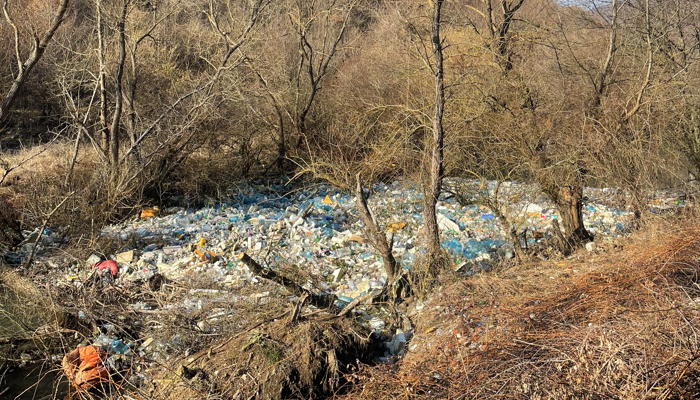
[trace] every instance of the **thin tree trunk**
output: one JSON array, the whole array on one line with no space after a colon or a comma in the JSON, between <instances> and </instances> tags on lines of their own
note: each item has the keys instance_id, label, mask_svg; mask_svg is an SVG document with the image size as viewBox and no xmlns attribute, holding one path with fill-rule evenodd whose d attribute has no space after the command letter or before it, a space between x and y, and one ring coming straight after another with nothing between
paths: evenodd
<instances>
[{"instance_id":1,"label":"thin tree trunk","mask_svg":"<svg viewBox=\"0 0 700 400\"><path fill-rule=\"evenodd\" d=\"M102 0L97 0L96 6L97 18L97 26L99 65L99 72L98 76L100 95L100 127L99 138L98 138L101 149L107 154L109 151L110 135L107 120L107 102L106 79L106 68L104 34L104 28L102 18Z\"/></svg>"},{"instance_id":2,"label":"thin tree trunk","mask_svg":"<svg viewBox=\"0 0 700 400\"><path fill-rule=\"evenodd\" d=\"M589 105L589 111L592 116L596 116L600 111L599 109L609 83L611 73L613 72L613 67L618 46L617 43L617 21L619 8L617 0L612 0L611 7L612 7L611 28L606 56L600 71L596 77L594 82L594 90L592 102Z\"/></svg>"},{"instance_id":3,"label":"thin tree trunk","mask_svg":"<svg viewBox=\"0 0 700 400\"><path fill-rule=\"evenodd\" d=\"M130 55L131 68L130 77L128 84L127 107L128 107L127 124L128 133L131 146L135 145L136 139L136 119L135 102L138 79L136 61L136 52L137 48L136 45ZM137 151L137 158L140 151Z\"/></svg>"},{"instance_id":4,"label":"thin tree trunk","mask_svg":"<svg viewBox=\"0 0 700 400\"><path fill-rule=\"evenodd\" d=\"M32 70L44 54L49 43L52 39L56 31L61 25L70 0L62 0L49 28L40 39L35 37L34 42L34 46L27 60L23 64L20 58L19 43L19 32L11 18L7 9L8 1L4 0L3 5L3 13L7 21L13 27L15 34L15 42L17 61L19 69L18 74L7 93L0 106L0 126L5 122L20 90L25 83Z\"/></svg>"},{"instance_id":5,"label":"thin tree trunk","mask_svg":"<svg viewBox=\"0 0 700 400\"><path fill-rule=\"evenodd\" d=\"M442 189L442 182L444 170L443 161L443 151L444 139L443 122L445 95L442 39L440 34L441 20L441 8L444 0L436 0L433 4L432 35L432 46L434 62L433 68L435 91L435 104L432 124L433 134L433 139L430 147L431 151L428 187L425 194L425 203L423 213L426 230L426 240L428 247L428 253L433 260L441 251L439 233L436 215L436 205Z\"/></svg>"},{"instance_id":6,"label":"thin tree trunk","mask_svg":"<svg viewBox=\"0 0 700 400\"><path fill-rule=\"evenodd\" d=\"M54 214L65 204L67 200L75 194L75 191L70 193L49 213L43 223L38 233L38 236L32 247L29 255L25 263L25 269L30 267L37 249L38 245L42 239L43 233Z\"/></svg>"},{"instance_id":7,"label":"thin tree trunk","mask_svg":"<svg viewBox=\"0 0 700 400\"><path fill-rule=\"evenodd\" d=\"M137 127L136 120L137 115L135 108L135 103L138 80L136 57L136 53L138 49L138 42L130 53L130 61L131 65L130 72L130 76L128 82L128 87L127 94L125 97L127 108L128 108L126 122L126 127L131 147L135 147L133 152L135 163L142 163L142 156L141 147L136 144L137 137L136 128Z\"/></svg>"},{"instance_id":8,"label":"thin tree trunk","mask_svg":"<svg viewBox=\"0 0 700 400\"><path fill-rule=\"evenodd\" d=\"M123 108L123 100L122 85L126 55L125 21L129 2L128 0L124 0L122 11L117 26L118 34L119 56L115 78L115 108L110 129L111 133L109 151L109 158L112 169L113 179L116 177L119 167L119 129L121 116Z\"/></svg>"},{"instance_id":9,"label":"thin tree trunk","mask_svg":"<svg viewBox=\"0 0 700 400\"><path fill-rule=\"evenodd\" d=\"M526 255L522 248L520 244L521 240L520 241L521 237L515 224L509 221L505 214L499 209L497 205L493 204L488 205L489 208L496 217L504 230L513 243L515 253L518 258L522 260L526 258Z\"/></svg>"},{"instance_id":10,"label":"thin tree trunk","mask_svg":"<svg viewBox=\"0 0 700 400\"><path fill-rule=\"evenodd\" d=\"M79 128L77 136L75 142L73 153L67 174L64 183L66 186L70 183L70 179L76 163L79 151L80 142L82 137L83 129Z\"/></svg>"},{"instance_id":11,"label":"thin tree trunk","mask_svg":"<svg viewBox=\"0 0 700 400\"><path fill-rule=\"evenodd\" d=\"M276 163L279 170L283 170L284 168L286 156L286 143L285 134L284 115L282 111L282 107L277 98L271 91L267 82L257 69L256 69L249 63L250 67L256 75L258 79L263 86L275 110L278 122L278 135L277 146L278 154Z\"/></svg>"},{"instance_id":12,"label":"thin tree trunk","mask_svg":"<svg viewBox=\"0 0 700 400\"><path fill-rule=\"evenodd\" d=\"M395 285L400 277L399 265L393 254L392 245L387 239L384 231L380 229L376 222L372 216L364 192L359 172L356 176L356 185L355 192L358 209L361 217L367 229L372 236L374 246L383 258L383 263L387 277L387 285L391 286Z\"/></svg>"}]
</instances>

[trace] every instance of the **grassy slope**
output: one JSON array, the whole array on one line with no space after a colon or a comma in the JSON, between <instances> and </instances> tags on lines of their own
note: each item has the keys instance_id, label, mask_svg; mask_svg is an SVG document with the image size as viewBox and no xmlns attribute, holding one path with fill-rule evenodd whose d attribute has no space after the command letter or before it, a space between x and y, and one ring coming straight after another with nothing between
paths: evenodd
<instances>
[{"instance_id":1,"label":"grassy slope","mask_svg":"<svg viewBox=\"0 0 700 400\"><path fill-rule=\"evenodd\" d=\"M596 254L578 253L568 259L534 262L491 274L485 274L460 280L435 293L428 305L415 318L417 328L407 356L396 366L365 369L354 377L360 382L346 398L387 399L393 398L518 399L590 399L695 398L700 392L697 381L700 370L696 360L700 355L697 333L700 314L700 287L698 283L700 235L696 217L652 223L632 238L605 246Z\"/></svg>"}]
</instances>

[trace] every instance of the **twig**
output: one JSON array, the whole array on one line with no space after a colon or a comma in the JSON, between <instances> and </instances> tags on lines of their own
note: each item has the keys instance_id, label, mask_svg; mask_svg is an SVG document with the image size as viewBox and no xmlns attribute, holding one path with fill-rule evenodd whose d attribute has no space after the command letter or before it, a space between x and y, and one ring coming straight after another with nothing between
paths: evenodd
<instances>
[{"instance_id":1,"label":"twig","mask_svg":"<svg viewBox=\"0 0 700 400\"><path fill-rule=\"evenodd\" d=\"M351 302L345 307L343 309L337 316L341 317L347 314L360 304L368 300L372 301L377 297L381 295L385 291L381 291L377 292L365 295L366 296L359 297L355 299Z\"/></svg>"},{"instance_id":2,"label":"twig","mask_svg":"<svg viewBox=\"0 0 700 400\"><path fill-rule=\"evenodd\" d=\"M290 321L292 323L296 322L300 316L302 308L309 296L309 293L304 293L306 294L302 295L296 303L293 310Z\"/></svg>"},{"instance_id":3,"label":"twig","mask_svg":"<svg viewBox=\"0 0 700 400\"><path fill-rule=\"evenodd\" d=\"M39 243L41 240L44 231L50 220L53 216L63 205L66 201L76 193L75 190L69 194L49 213L47 217L44 221L42 227L40 228L38 236L32 247L31 251L25 265L28 269L31 264L37 248Z\"/></svg>"}]
</instances>

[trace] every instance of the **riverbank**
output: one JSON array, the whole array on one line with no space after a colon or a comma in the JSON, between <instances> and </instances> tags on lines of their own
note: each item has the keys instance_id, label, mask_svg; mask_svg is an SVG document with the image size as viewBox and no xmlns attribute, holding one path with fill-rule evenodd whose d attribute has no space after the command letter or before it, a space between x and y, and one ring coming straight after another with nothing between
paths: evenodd
<instances>
[{"instance_id":1,"label":"riverbank","mask_svg":"<svg viewBox=\"0 0 700 400\"><path fill-rule=\"evenodd\" d=\"M693 227L693 205L678 199L658 200L655 207L666 215L651 218L637 231L624 224L627 213L617 211L601 197L586 208L587 226L598 229L595 244L566 258L554 253L518 263L507 256L507 245L485 246L471 258L447 246L451 266L429 286L415 289L400 305L362 302L343 317L329 309L320 309L239 264L236 255L247 251L277 273L299 282L311 293L324 290L338 296L340 309L381 288L381 272L370 270L379 260L362 238L363 229L352 209L352 198L327 187L316 186L286 202L251 185L238 200L197 210L169 209L159 215L104 229L102 252L64 248L53 232L47 231L33 268L4 267L1 278L4 316L2 351L5 371L24 371L22 364L45 363L60 372L64 355L81 346L96 345L104 351L110 381L89 391L90 396L106 397L137 393L140 398L200 398L213 395L251 398L326 398L337 395L373 398L402 397L411 386L410 398L450 396L460 391L488 397L507 387L511 396L553 398L584 395L583 390L596 383L605 394L615 390L639 394L643 387L656 397L677 389L655 392L629 366L642 361L655 368L657 386L686 371L673 369L692 358L690 337L700 294L695 295L695 254L700 235ZM421 262L411 220L410 188L388 185L377 189L376 201L381 219L393 229L402 262L406 253L417 255L406 274ZM438 209L456 228L443 222L443 243L458 242L463 248L489 240L496 243L500 234L485 209L458 206L447 198ZM520 204L528 231L542 233L530 243L544 245L547 224L555 217L546 204L525 200ZM527 371L527 364L551 372L560 368L575 380L555 387ZM632 343L648 345L648 354L615 358ZM687 340L681 352L671 355L665 335ZM102 258L114 258L117 269L97 273L93 266ZM614 360L635 383L624 385L619 371L605 364L604 359ZM661 316L677 313L660 331ZM521 382L511 377L508 367L521 371ZM597 341L618 350L603 351ZM583 362L577 353L593 352ZM61 375L50 386L67 381ZM567 362L556 357L567 353ZM695 371L692 361L685 370ZM676 387L686 388L679 378ZM682 292L689 300L682 304Z\"/></svg>"}]
</instances>

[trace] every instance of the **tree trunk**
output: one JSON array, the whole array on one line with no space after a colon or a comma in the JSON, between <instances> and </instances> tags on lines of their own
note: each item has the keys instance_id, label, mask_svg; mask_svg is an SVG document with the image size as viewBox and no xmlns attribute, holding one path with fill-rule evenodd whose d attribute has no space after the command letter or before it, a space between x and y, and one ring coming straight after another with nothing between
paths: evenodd
<instances>
[{"instance_id":1,"label":"tree trunk","mask_svg":"<svg viewBox=\"0 0 700 400\"><path fill-rule=\"evenodd\" d=\"M30 55L24 63L19 59L17 61L19 68L18 74L7 93L0 106L0 126L5 122L20 90L25 83L32 70L41 58L59 26L62 24L64 16L68 6L69 0L62 0L49 28L44 34L42 38L35 37L35 41L34 46ZM7 21L15 27L7 9L7 0L3 4L3 12ZM19 31L15 30L16 55L19 56Z\"/></svg>"},{"instance_id":2,"label":"tree trunk","mask_svg":"<svg viewBox=\"0 0 700 400\"><path fill-rule=\"evenodd\" d=\"M496 217L504 230L513 243L515 253L518 258L522 260L526 258L526 255L522 248L520 244L521 240L521 236L517 228L513 223L509 221L505 214L501 211L497 205L493 204L487 205L492 212Z\"/></svg>"},{"instance_id":3,"label":"tree trunk","mask_svg":"<svg viewBox=\"0 0 700 400\"><path fill-rule=\"evenodd\" d=\"M107 104L106 79L106 65L105 54L104 31L104 25L102 19L102 0L97 0L96 6L97 18L98 53L99 57L99 72L98 76L100 95L100 134L99 141L101 149L107 154L109 151L110 135L107 120Z\"/></svg>"},{"instance_id":4,"label":"tree trunk","mask_svg":"<svg viewBox=\"0 0 700 400\"><path fill-rule=\"evenodd\" d=\"M117 27L118 33L119 56L115 78L115 108L112 120L111 129L111 134L109 146L109 156L113 179L116 177L119 167L119 133L120 121L123 108L123 100L122 85L126 55L125 21L129 2L128 0L124 0L123 7Z\"/></svg>"},{"instance_id":5,"label":"tree trunk","mask_svg":"<svg viewBox=\"0 0 700 400\"><path fill-rule=\"evenodd\" d=\"M327 309L334 313L338 313L340 311L335 304L338 299L334 294L313 294L294 281L278 273L271 269L262 266L245 253L240 253L238 259L242 262L253 272L257 275L270 280L279 284L286 288L289 292L297 296L301 297L305 296L309 298L311 304L319 308Z\"/></svg>"},{"instance_id":6,"label":"tree trunk","mask_svg":"<svg viewBox=\"0 0 700 400\"><path fill-rule=\"evenodd\" d=\"M433 3L432 36L432 46L434 62L433 66L435 93L435 104L432 125L433 139L430 147L431 151L429 177L426 190L423 214L426 231L426 241L431 262L441 251L438 225L436 215L436 205L441 192L444 169L443 162L443 149L444 141L443 120L445 95L442 39L440 34L441 20L441 8L444 0L438 0Z\"/></svg>"},{"instance_id":7,"label":"tree trunk","mask_svg":"<svg viewBox=\"0 0 700 400\"><path fill-rule=\"evenodd\" d=\"M285 167L286 151L285 135L284 128L284 118L278 108L277 110L278 118L278 141L277 145L278 149L277 166L279 171L284 171Z\"/></svg>"},{"instance_id":8,"label":"tree trunk","mask_svg":"<svg viewBox=\"0 0 700 400\"><path fill-rule=\"evenodd\" d=\"M387 277L387 285L392 286L396 284L400 277L400 267L393 254L392 245L387 239L384 230L379 228L376 222L372 216L363 191L360 174L358 173L356 177L357 183L355 190L358 211L368 231L372 236L372 241L374 246L383 258L383 263Z\"/></svg>"},{"instance_id":9,"label":"tree trunk","mask_svg":"<svg viewBox=\"0 0 700 400\"><path fill-rule=\"evenodd\" d=\"M584 226L582 210L583 206L583 188L580 184L573 186L565 186L558 189L558 194L555 200L557 208L561 217L562 223L566 233L565 237L568 245L571 249L576 248L592 240L592 238Z\"/></svg>"}]
</instances>

